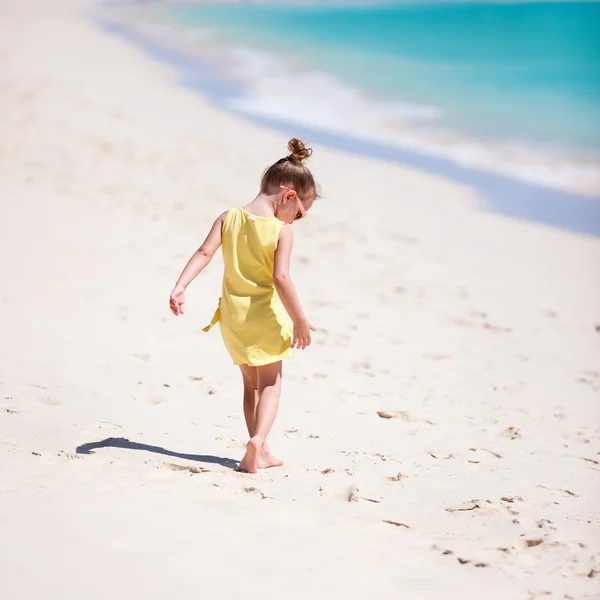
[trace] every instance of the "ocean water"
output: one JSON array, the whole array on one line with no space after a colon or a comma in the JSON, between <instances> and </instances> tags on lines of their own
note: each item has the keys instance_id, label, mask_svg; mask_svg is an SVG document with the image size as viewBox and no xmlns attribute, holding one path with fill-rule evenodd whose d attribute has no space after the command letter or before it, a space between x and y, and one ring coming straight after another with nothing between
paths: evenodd
<instances>
[{"instance_id":1,"label":"ocean water","mask_svg":"<svg viewBox=\"0 0 600 600\"><path fill-rule=\"evenodd\" d=\"M217 61L223 78L236 84L222 100L229 108L252 116L269 118L446 158L458 164L502 174L535 184L600 196L600 3L580 2L490 3L421 2L389 4L187 4L162 6L155 14L157 21L175 26L194 43L196 50Z\"/></svg>"}]
</instances>

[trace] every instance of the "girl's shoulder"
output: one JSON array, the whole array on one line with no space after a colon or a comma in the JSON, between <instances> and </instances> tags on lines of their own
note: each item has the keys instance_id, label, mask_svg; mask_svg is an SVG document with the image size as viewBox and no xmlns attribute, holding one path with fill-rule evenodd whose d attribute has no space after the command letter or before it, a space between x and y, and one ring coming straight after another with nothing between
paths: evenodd
<instances>
[{"instance_id":1,"label":"girl's shoulder","mask_svg":"<svg viewBox=\"0 0 600 600\"><path fill-rule=\"evenodd\" d=\"M279 241L287 241L292 242L294 238L293 235L293 231L292 227L287 224L284 223L283 222L279 232Z\"/></svg>"}]
</instances>

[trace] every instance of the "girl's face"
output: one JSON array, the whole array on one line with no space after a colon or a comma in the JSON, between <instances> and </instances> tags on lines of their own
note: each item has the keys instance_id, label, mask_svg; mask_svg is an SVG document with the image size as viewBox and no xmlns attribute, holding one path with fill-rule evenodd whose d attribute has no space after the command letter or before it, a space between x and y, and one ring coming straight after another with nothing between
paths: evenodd
<instances>
[{"instance_id":1,"label":"girl's face","mask_svg":"<svg viewBox=\"0 0 600 600\"><path fill-rule=\"evenodd\" d=\"M285 186L281 186L282 189L276 213L276 217L280 220L288 224L292 224L293 222L304 218L314 202L314 194L301 199L293 188Z\"/></svg>"}]
</instances>

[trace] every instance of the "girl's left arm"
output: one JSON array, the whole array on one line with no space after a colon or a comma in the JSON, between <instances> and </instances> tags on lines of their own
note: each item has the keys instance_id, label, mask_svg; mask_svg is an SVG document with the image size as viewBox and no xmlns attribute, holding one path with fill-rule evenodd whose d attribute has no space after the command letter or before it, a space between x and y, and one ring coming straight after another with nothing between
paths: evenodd
<instances>
[{"instance_id":1,"label":"girl's left arm","mask_svg":"<svg viewBox=\"0 0 600 600\"><path fill-rule=\"evenodd\" d=\"M218 217L213 224L205 240L196 252L192 255L178 279L170 296L170 310L177 316L184 313L185 301L185 291L188 286L203 269L207 266L222 243L222 227L227 211Z\"/></svg>"}]
</instances>

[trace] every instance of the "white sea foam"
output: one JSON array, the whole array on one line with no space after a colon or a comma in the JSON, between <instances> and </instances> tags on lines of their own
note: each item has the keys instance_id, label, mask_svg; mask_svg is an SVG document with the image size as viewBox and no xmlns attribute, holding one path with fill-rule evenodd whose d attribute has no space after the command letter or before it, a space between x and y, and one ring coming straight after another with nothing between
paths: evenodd
<instances>
[{"instance_id":1,"label":"white sea foam","mask_svg":"<svg viewBox=\"0 0 600 600\"><path fill-rule=\"evenodd\" d=\"M283 62L266 53L245 48L233 48L230 54L232 71L236 79L243 81L245 88L245 96L227 98L226 103L229 108L248 115L280 120L361 140L380 142L390 146L448 159L462 166L503 174L529 183L592 195L600 195L600 159L580 156L516 139L479 140L457 131L450 131L444 127L442 111L438 107L384 102L343 84L331 76L323 73L291 71Z\"/></svg>"},{"instance_id":2,"label":"white sea foam","mask_svg":"<svg viewBox=\"0 0 600 600\"><path fill-rule=\"evenodd\" d=\"M302 70L273 54L247 47L214 45L209 29L185 36L180 28L167 27L159 34L160 25L153 24L154 32L146 22L144 33L164 42L166 37L176 37L177 45L210 60L217 60L225 77L239 84L242 94L221 99L227 108L251 117L261 117L299 125L358 140L375 142L448 160L465 167L502 174L528 183L600 197L600 157L585 157L573 152L555 149L515 139L477 139L462 132L448 129L444 124L442 110L438 107L388 101L371 97L359 90L344 84L329 74Z\"/></svg>"}]
</instances>

